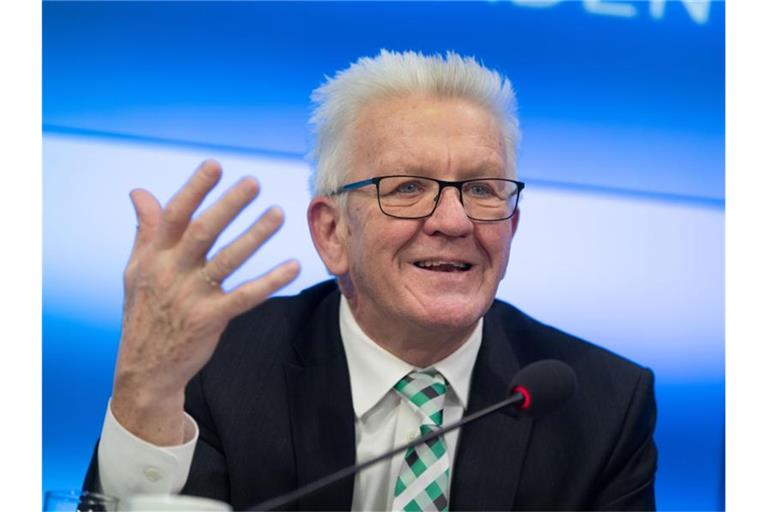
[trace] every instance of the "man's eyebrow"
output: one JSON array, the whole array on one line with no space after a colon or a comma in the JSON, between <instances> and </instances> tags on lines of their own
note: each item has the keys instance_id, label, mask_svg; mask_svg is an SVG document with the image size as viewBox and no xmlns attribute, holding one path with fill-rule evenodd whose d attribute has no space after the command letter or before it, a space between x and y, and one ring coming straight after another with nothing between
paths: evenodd
<instances>
[{"instance_id":1,"label":"man's eyebrow","mask_svg":"<svg viewBox=\"0 0 768 512\"><path fill-rule=\"evenodd\" d=\"M460 171L461 175L467 178L496 177L503 177L506 173L506 168L497 162L493 162L485 161L487 162L482 162L468 169Z\"/></svg>"},{"instance_id":2,"label":"man's eyebrow","mask_svg":"<svg viewBox=\"0 0 768 512\"><path fill-rule=\"evenodd\" d=\"M438 171L427 162L415 162L407 158L401 158L383 159L376 163L375 169L370 171L376 175L412 175L439 178L440 171ZM486 158L475 162L464 168L457 169L457 175L467 179L486 177L506 177L506 167L503 161L493 158Z\"/></svg>"},{"instance_id":3,"label":"man's eyebrow","mask_svg":"<svg viewBox=\"0 0 768 512\"><path fill-rule=\"evenodd\" d=\"M403 175L430 176L436 172L429 167L422 165L415 164L399 163L396 162L392 163L385 163L377 167L377 169L381 175Z\"/></svg>"}]
</instances>

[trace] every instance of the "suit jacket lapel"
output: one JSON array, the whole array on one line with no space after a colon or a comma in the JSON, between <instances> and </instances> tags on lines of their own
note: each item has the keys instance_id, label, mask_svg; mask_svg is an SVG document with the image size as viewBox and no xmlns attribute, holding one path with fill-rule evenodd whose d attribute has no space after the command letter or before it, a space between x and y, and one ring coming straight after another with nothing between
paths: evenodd
<instances>
[{"instance_id":1,"label":"suit jacket lapel","mask_svg":"<svg viewBox=\"0 0 768 512\"><path fill-rule=\"evenodd\" d=\"M285 365L291 423L297 471L297 485L302 486L355 463L355 442L354 419L348 369L339 330L339 292L337 291L325 299L317 308L311 320L294 342L296 361ZM349 510L352 502L354 478L347 478L299 501L294 507L302 510Z\"/></svg>"},{"instance_id":2,"label":"suit jacket lapel","mask_svg":"<svg viewBox=\"0 0 768 512\"><path fill-rule=\"evenodd\" d=\"M451 510L512 510L531 429L531 420L502 412L496 412L465 427L461 432L453 472L450 503ZM467 415L496 403L508 396L510 382L519 369L519 363L503 330L492 311L485 317L482 342L473 372Z\"/></svg>"}]
</instances>

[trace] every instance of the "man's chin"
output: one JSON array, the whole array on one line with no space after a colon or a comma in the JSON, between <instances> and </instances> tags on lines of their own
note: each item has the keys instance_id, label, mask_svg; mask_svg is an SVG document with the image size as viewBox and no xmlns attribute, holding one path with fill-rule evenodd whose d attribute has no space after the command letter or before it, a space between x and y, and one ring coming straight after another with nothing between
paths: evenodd
<instances>
[{"instance_id":1,"label":"man's chin","mask_svg":"<svg viewBox=\"0 0 768 512\"><path fill-rule=\"evenodd\" d=\"M440 331L463 330L472 328L476 323L484 314L486 309L480 305L469 305L464 301L441 302L437 301L429 306L419 315L418 322L427 327Z\"/></svg>"}]
</instances>

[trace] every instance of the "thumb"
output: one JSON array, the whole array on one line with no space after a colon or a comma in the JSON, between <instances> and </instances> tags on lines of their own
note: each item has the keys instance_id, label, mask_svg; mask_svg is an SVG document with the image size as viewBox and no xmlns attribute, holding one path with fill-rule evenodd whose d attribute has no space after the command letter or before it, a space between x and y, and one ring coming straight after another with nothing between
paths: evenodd
<instances>
[{"instance_id":1,"label":"thumb","mask_svg":"<svg viewBox=\"0 0 768 512\"><path fill-rule=\"evenodd\" d=\"M132 252L133 253L150 243L160 223L162 212L162 208L159 202L152 194L145 190L139 188L131 191L129 195L136 214L137 222L137 231Z\"/></svg>"}]
</instances>

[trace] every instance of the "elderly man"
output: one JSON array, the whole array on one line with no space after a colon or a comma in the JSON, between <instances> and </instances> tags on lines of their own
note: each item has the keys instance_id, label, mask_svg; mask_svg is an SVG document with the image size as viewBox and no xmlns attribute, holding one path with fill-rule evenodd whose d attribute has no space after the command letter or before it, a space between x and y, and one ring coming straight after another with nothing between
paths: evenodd
<instances>
[{"instance_id":1,"label":"elderly man","mask_svg":"<svg viewBox=\"0 0 768 512\"><path fill-rule=\"evenodd\" d=\"M316 167L307 218L315 247L335 281L318 284L295 297L265 299L296 276L298 263L291 261L226 293L219 285L281 225L282 213L274 208L215 256L207 255L217 236L259 192L256 180L245 177L207 210L192 216L222 175L218 163L206 161L164 208L144 189L130 194L139 219L135 245L125 272L125 313L113 393L97 452L85 486L120 496L143 492L176 492L217 498L240 510L382 453L505 397L510 380L522 366L541 359L560 359L572 367L580 383L576 397L554 415L536 420L498 413L386 461L291 504L291 508L355 510L654 509L655 448L652 437L655 415L651 373L611 353L539 323L494 297L506 270L511 243L521 216L517 206L523 183L515 180L517 129L514 94L508 81L470 59L449 53L445 57L383 51L376 58L362 59L315 91Z\"/></svg>"}]
</instances>

